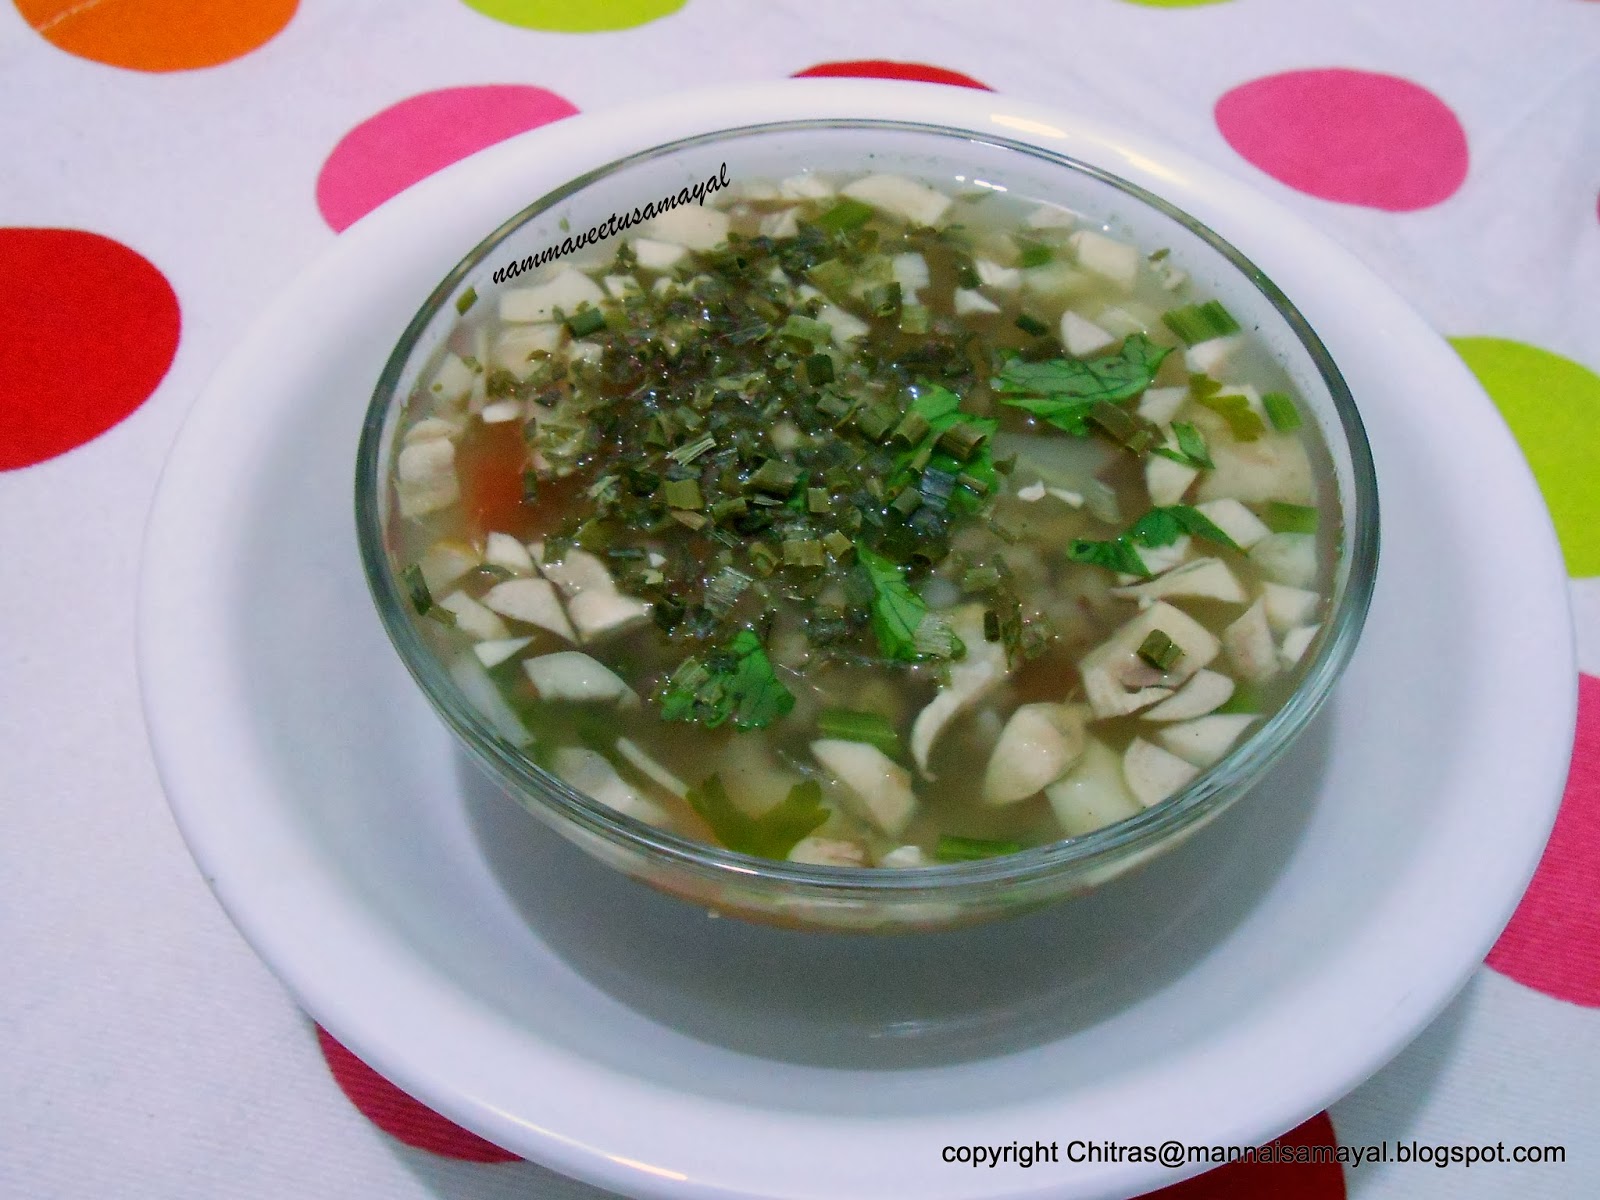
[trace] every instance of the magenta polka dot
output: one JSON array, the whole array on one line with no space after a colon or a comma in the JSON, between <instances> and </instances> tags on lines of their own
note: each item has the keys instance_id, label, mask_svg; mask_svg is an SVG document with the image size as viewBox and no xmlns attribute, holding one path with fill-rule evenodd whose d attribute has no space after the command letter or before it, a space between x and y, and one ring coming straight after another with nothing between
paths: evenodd
<instances>
[{"instance_id":1,"label":"magenta polka dot","mask_svg":"<svg viewBox=\"0 0 1600 1200\"><path fill-rule=\"evenodd\" d=\"M1600 679L1581 674L1576 742L1564 798L1549 842L1536 873L1513 918L1488 957L1487 964L1495 970L1555 998L1590 1007L1600 1007L1600 867Z\"/></svg>"},{"instance_id":2,"label":"magenta polka dot","mask_svg":"<svg viewBox=\"0 0 1600 1200\"><path fill-rule=\"evenodd\" d=\"M1422 209L1449 199L1466 178L1469 158L1465 133L1457 117L1436 95L1415 83L1390 75L1347 69L1297 70L1261 78L1232 89L1215 104L1215 120L1224 138L1245 159L1288 186L1323 199L1395 212Z\"/></svg>"},{"instance_id":3,"label":"magenta polka dot","mask_svg":"<svg viewBox=\"0 0 1600 1200\"><path fill-rule=\"evenodd\" d=\"M444 89L411 96L363 121L340 140L321 168L316 187L317 204L327 224L340 232L377 206L423 178L475 152L517 134L578 112L575 106L555 93L529 85L485 85Z\"/></svg>"}]
</instances>

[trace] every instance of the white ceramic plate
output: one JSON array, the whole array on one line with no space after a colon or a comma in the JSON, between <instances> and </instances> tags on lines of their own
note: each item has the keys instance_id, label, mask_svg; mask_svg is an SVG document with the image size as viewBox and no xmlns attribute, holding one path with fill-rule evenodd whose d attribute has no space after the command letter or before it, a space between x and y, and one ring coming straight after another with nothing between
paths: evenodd
<instances>
[{"instance_id":1,"label":"white ceramic plate","mask_svg":"<svg viewBox=\"0 0 1600 1200\"><path fill-rule=\"evenodd\" d=\"M503 1146L598 1185L645 1197L1125 1197L1192 1173L1143 1162L1068 1163L1075 1142L1254 1144L1295 1125L1365 1078L1426 1024L1480 961L1530 876L1560 797L1576 707L1564 570L1534 483L1498 416L1453 354L1402 302L1345 253L1241 185L1162 147L1031 105L954 88L806 81L684 97L625 112L577 117L502 145L421 184L358 225L266 315L198 402L172 456L150 523L141 597L139 659L151 736L171 803L203 873L245 935L318 1021L406 1091ZM359 570L351 508L356 429L385 356L422 299L486 230L585 166L729 122L753 122L839 115L940 122L1037 142L1124 175L1205 220L1264 268L1304 312L1339 362L1367 421L1381 483L1384 561L1363 643L1328 709L1261 788L1155 868L1068 906L962 933L893 940L793 934L717 921L611 874L546 832L478 776L430 713L383 636ZM1061 1162L977 1170L943 1161L945 1146L1056 1142Z\"/></svg>"}]
</instances>

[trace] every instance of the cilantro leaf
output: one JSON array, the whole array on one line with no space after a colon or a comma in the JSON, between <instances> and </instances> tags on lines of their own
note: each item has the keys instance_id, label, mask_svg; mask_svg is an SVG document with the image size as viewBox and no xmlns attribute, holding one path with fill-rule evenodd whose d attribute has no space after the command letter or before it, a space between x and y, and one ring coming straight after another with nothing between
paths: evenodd
<instances>
[{"instance_id":1,"label":"cilantro leaf","mask_svg":"<svg viewBox=\"0 0 1600 1200\"><path fill-rule=\"evenodd\" d=\"M1153 508L1131 526L1124 536L1142 545L1153 548L1172 544L1184 532L1228 548L1238 550L1239 546L1219 527L1196 508L1186 505Z\"/></svg>"},{"instance_id":2,"label":"cilantro leaf","mask_svg":"<svg viewBox=\"0 0 1600 1200\"><path fill-rule=\"evenodd\" d=\"M923 388L913 399L907 412L919 414L928 424L929 430L916 445L898 454L887 484L891 491L906 487L915 472L932 469L960 478L964 476L980 485L981 493L962 481L952 491L947 505L951 512L964 515L978 511L999 485L993 459L992 444L999 427L998 420L969 415L960 411L960 397L941 386ZM937 447L940 436L959 423L972 426L984 434L984 440L978 450L965 460Z\"/></svg>"},{"instance_id":3,"label":"cilantro leaf","mask_svg":"<svg viewBox=\"0 0 1600 1200\"><path fill-rule=\"evenodd\" d=\"M737 730L763 729L793 709L795 698L777 677L757 635L749 629L741 630L723 649L710 655L704 665L691 656L673 672L661 701L663 719L692 721L714 729L731 720Z\"/></svg>"},{"instance_id":4,"label":"cilantro leaf","mask_svg":"<svg viewBox=\"0 0 1600 1200\"><path fill-rule=\"evenodd\" d=\"M927 611L926 604L909 586L900 567L858 543L857 548L858 560L873 590L870 623L881 653L887 658L909 662L919 659L916 634Z\"/></svg>"},{"instance_id":5,"label":"cilantro leaf","mask_svg":"<svg viewBox=\"0 0 1600 1200\"><path fill-rule=\"evenodd\" d=\"M1013 357L990 382L1006 405L1020 408L1074 436L1088 436L1087 416L1096 402L1125 400L1137 396L1151 385L1170 348L1158 346L1141 333L1129 334L1117 351L1086 359L1056 359L1033 364Z\"/></svg>"},{"instance_id":6,"label":"cilantro leaf","mask_svg":"<svg viewBox=\"0 0 1600 1200\"><path fill-rule=\"evenodd\" d=\"M690 787L686 793L687 801L725 847L734 851L764 858L785 859L798 843L827 820L830 811L821 804L822 788L816 780L807 780L794 786L784 800L756 818L751 816L731 801L718 775L712 774L698 788Z\"/></svg>"},{"instance_id":7,"label":"cilantro leaf","mask_svg":"<svg viewBox=\"0 0 1600 1200\"><path fill-rule=\"evenodd\" d=\"M1068 544L1067 557L1075 562L1101 566L1116 572L1148 577L1151 573L1127 535L1108 540L1075 539Z\"/></svg>"}]
</instances>

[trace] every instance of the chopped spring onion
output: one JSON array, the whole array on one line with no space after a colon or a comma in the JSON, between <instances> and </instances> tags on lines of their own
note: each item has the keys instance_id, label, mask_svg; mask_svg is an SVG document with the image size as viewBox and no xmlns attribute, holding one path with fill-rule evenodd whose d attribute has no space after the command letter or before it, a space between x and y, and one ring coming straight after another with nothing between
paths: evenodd
<instances>
[{"instance_id":1,"label":"chopped spring onion","mask_svg":"<svg viewBox=\"0 0 1600 1200\"><path fill-rule=\"evenodd\" d=\"M469 287L456 301L456 307L458 314L465 315L473 306L476 302L478 297L475 288Z\"/></svg>"},{"instance_id":2,"label":"chopped spring onion","mask_svg":"<svg viewBox=\"0 0 1600 1200\"><path fill-rule=\"evenodd\" d=\"M565 325L574 338L581 338L597 332L605 327L605 317L599 308L583 308L566 319Z\"/></svg>"},{"instance_id":3,"label":"chopped spring onion","mask_svg":"<svg viewBox=\"0 0 1600 1200\"><path fill-rule=\"evenodd\" d=\"M1182 651L1164 631L1155 628L1146 636L1137 650L1138 656L1151 666L1163 672L1169 671L1182 656Z\"/></svg>"},{"instance_id":4,"label":"chopped spring onion","mask_svg":"<svg viewBox=\"0 0 1600 1200\"><path fill-rule=\"evenodd\" d=\"M901 310L902 302L902 288L900 282L891 282L869 288L865 293L863 298L867 308L874 315L880 317L891 317Z\"/></svg>"},{"instance_id":5,"label":"chopped spring onion","mask_svg":"<svg viewBox=\"0 0 1600 1200\"><path fill-rule=\"evenodd\" d=\"M1289 533L1308 534L1315 533L1318 528L1318 510L1314 507L1273 501L1266 504L1261 520L1275 533Z\"/></svg>"},{"instance_id":6,"label":"chopped spring onion","mask_svg":"<svg viewBox=\"0 0 1600 1200\"><path fill-rule=\"evenodd\" d=\"M1049 326L1033 317L1025 313L1018 316L1014 323L1017 328L1032 336L1046 336L1050 331Z\"/></svg>"},{"instance_id":7,"label":"chopped spring onion","mask_svg":"<svg viewBox=\"0 0 1600 1200\"><path fill-rule=\"evenodd\" d=\"M987 432L973 423L962 421L949 427L940 436L937 442L937 447L964 463L973 456L988 438Z\"/></svg>"},{"instance_id":8,"label":"chopped spring onion","mask_svg":"<svg viewBox=\"0 0 1600 1200\"><path fill-rule=\"evenodd\" d=\"M782 327L778 331L778 336L796 339L814 345L825 345L831 340L831 327L824 322L796 313L789 316Z\"/></svg>"},{"instance_id":9,"label":"chopped spring onion","mask_svg":"<svg viewBox=\"0 0 1600 1200\"><path fill-rule=\"evenodd\" d=\"M822 568L827 564L823 543L816 539L788 539L781 544L784 566L807 568Z\"/></svg>"},{"instance_id":10,"label":"chopped spring onion","mask_svg":"<svg viewBox=\"0 0 1600 1200\"><path fill-rule=\"evenodd\" d=\"M835 377L835 368L832 358L823 352L807 357L804 361L804 368L807 380L812 386L820 386L833 381Z\"/></svg>"},{"instance_id":11,"label":"chopped spring onion","mask_svg":"<svg viewBox=\"0 0 1600 1200\"><path fill-rule=\"evenodd\" d=\"M1301 417L1292 399L1287 394L1279 392L1269 392L1262 397L1263 406L1274 429L1280 432L1288 432L1299 428L1301 424Z\"/></svg>"},{"instance_id":12,"label":"chopped spring onion","mask_svg":"<svg viewBox=\"0 0 1600 1200\"><path fill-rule=\"evenodd\" d=\"M748 478L747 485L749 489L780 498L789 496L800 481L800 470L778 459L768 459Z\"/></svg>"},{"instance_id":13,"label":"chopped spring onion","mask_svg":"<svg viewBox=\"0 0 1600 1200\"><path fill-rule=\"evenodd\" d=\"M415 611L420 615L426 615L435 604L423 574L420 564L412 564L406 568L402 575Z\"/></svg>"},{"instance_id":14,"label":"chopped spring onion","mask_svg":"<svg viewBox=\"0 0 1600 1200\"><path fill-rule=\"evenodd\" d=\"M919 335L928 333L931 326L931 314L928 308L921 305L912 304L903 306L900 313L900 330L907 334Z\"/></svg>"},{"instance_id":15,"label":"chopped spring onion","mask_svg":"<svg viewBox=\"0 0 1600 1200\"><path fill-rule=\"evenodd\" d=\"M1021 247L1017 265L1022 268L1028 268L1041 266L1052 261L1054 257L1054 251L1052 247L1043 243L1028 243Z\"/></svg>"},{"instance_id":16,"label":"chopped spring onion","mask_svg":"<svg viewBox=\"0 0 1600 1200\"><path fill-rule=\"evenodd\" d=\"M842 708L830 708L822 710L817 719L818 734L824 738L863 742L874 746L886 755L893 757L901 753L900 740L893 724L881 714Z\"/></svg>"},{"instance_id":17,"label":"chopped spring onion","mask_svg":"<svg viewBox=\"0 0 1600 1200\"><path fill-rule=\"evenodd\" d=\"M1214 394L1202 395L1195 391L1194 397L1197 403L1217 413L1226 420L1234 437L1241 442L1256 441L1265 431L1265 425L1260 416L1250 406L1246 397L1239 394Z\"/></svg>"},{"instance_id":18,"label":"chopped spring onion","mask_svg":"<svg viewBox=\"0 0 1600 1200\"><path fill-rule=\"evenodd\" d=\"M832 502L830 492L825 488L811 487L806 489L806 497L807 509L810 513L818 515L830 513L832 509Z\"/></svg>"},{"instance_id":19,"label":"chopped spring onion","mask_svg":"<svg viewBox=\"0 0 1600 1200\"><path fill-rule=\"evenodd\" d=\"M934 856L938 862L949 863L968 862L1017 853L1024 848L1020 842L970 838L951 835L941 835L937 844Z\"/></svg>"},{"instance_id":20,"label":"chopped spring onion","mask_svg":"<svg viewBox=\"0 0 1600 1200\"><path fill-rule=\"evenodd\" d=\"M743 593L753 582L751 577L730 566L724 568L709 579L705 585L705 606L720 617L730 611Z\"/></svg>"},{"instance_id":21,"label":"chopped spring onion","mask_svg":"<svg viewBox=\"0 0 1600 1200\"><path fill-rule=\"evenodd\" d=\"M835 204L817 218L816 224L827 231L836 233L849 232L866 224L874 216L874 210L870 205L850 197L841 197Z\"/></svg>"},{"instance_id":22,"label":"chopped spring onion","mask_svg":"<svg viewBox=\"0 0 1600 1200\"><path fill-rule=\"evenodd\" d=\"M705 506L698 480L693 479L668 480L662 487L663 497L671 508L681 510L697 510Z\"/></svg>"},{"instance_id":23,"label":"chopped spring onion","mask_svg":"<svg viewBox=\"0 0 1600 1200\"><path fill-rule=\"evenodd\" d=\"M1162 322L1187 345L1193 345L1239 332L1241 327L1220 301L1211 300L1200 304L1190 305L1168 311L1162 315Z\"/></svg>"},{"instance_id":24,"label":"chopped spring onion","mask_svg":"<svg viewBox=\"0 0 1600 1200\"><path fill-rule=\"evenodd\" d=\"M716 442L713 436L707 434L694 441L684 444L669 452L668 457L681 464L686 465L702 455L715 448Z\"/></svg>"}]
</instances>

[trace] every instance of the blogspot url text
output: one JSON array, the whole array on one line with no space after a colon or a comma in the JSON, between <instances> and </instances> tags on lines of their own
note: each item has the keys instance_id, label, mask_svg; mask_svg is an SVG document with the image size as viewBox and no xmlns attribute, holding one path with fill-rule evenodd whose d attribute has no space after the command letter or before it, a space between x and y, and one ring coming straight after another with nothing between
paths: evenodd
<instances>
[{"instance_id":1,"label":"blogspot url text","mask_svg":"<svg viewBox=\"0 0 1600 1200\"><path fill-rule=\"evenodd\" d=\"M942 1149L943 1162L975 1168L1032 1167L1038 1164L1156 1163L1174 1169L1189 1166L1218 1166L1232 1163L1295 1164L1335 1163L1352 1168L1373 1164L1408 1163L1444 1168L1500 1164L1565 1164L1565 1146L1495 1143L1467 1144L1444 1144L1409 1141L1387 1141L1365 1146L1292 1144L1275 1142L1249 1147L1187 1144L1172 1139L1158 1144L1136 1144L1078 1139L1070 1141L947 1146Z\"/></svg>"}]
</instances>

